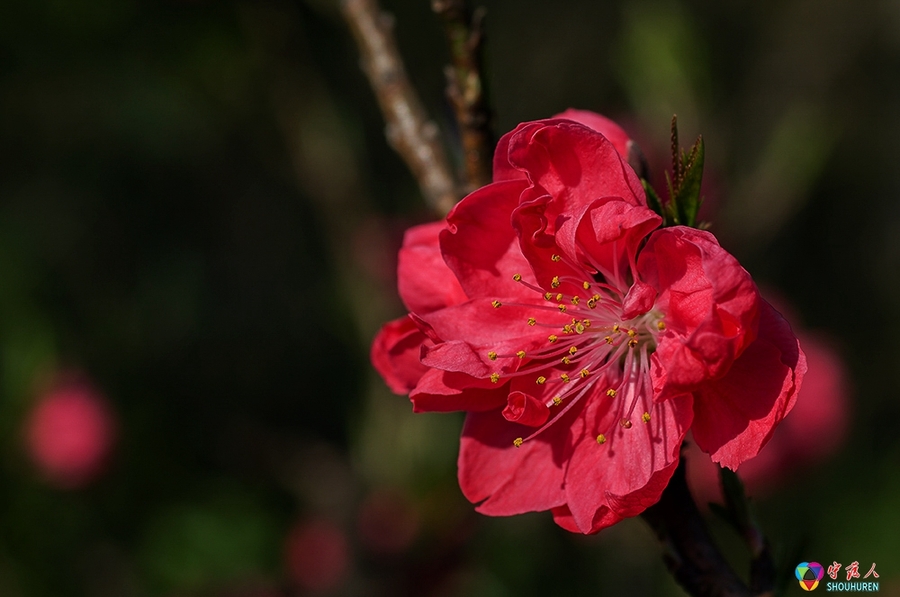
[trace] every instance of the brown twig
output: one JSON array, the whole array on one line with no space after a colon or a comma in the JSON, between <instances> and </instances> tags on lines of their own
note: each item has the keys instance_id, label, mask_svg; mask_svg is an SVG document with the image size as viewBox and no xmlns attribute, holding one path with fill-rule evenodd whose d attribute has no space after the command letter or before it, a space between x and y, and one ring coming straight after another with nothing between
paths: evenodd
<instances>
[{"instance_id":1,"label":"brown twig","mask_svg":"<svg viewBox=\"0 0 900 597\"><path fill-rule=\"evenodd\" d=\"M734 571L716 546L688 489L684 472L683 458L659 502L645 511L642 516L649 524L666 549L664 559L671 573L690 595L697 597L756 597L771 596L771 592L756 593L747 587Z\"/></svg>"},{"instance_id":2,"label":"brown twig","mask_svg":"<svg viewBox=\"0 0 900 597\"><path fill-rule=\"evenodd\" d=\"M491 116L481 75L483 37L482 24L484 9L476 10L474 14L470 12L465 0L432 0L433 11L441 16L450 48L451 64L446 70L448 83L447 95L453 107L463 148L465 175L468 192L491 182L494 141L491 125Z\"/></svg>"},{"instance_id":3,"label":"brown twig","mask_svg":"<svg viewBox=\"0 0 900 597\"><path fill-rule=\"evenodd\" d=\"M363 68L375 93L386 122L386 134L389 142L409 167L429 205L441 215L447 214L459 197L449 161L440 140L438 126L429 119L407 75L392 32L393 20L391 16L382 12L376 0L342 0L342 12L351 29L362 56Z\"/></svg>"}]
</instances>

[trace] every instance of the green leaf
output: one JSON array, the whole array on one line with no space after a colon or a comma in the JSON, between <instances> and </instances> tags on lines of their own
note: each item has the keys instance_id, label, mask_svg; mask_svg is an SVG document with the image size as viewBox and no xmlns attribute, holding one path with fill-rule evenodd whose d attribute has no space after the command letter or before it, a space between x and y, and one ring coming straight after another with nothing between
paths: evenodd
<instances>
[{"instance_id":1,"label":"green leaf","mask_svg":"<svg viewBox=\"0 0 900 597\"><path fill-rule=\"evenodd\" d=\"M702 136L699 136L692 147L690 154L686 155L682 152L681 161L681 179L673 199L679 215L679 222L687 226L696 227L696 220L702 200L700 196L705 154Z\"/></svg>"},{"instance_id":2,"label":"green leaf","mask_svg":"<svg viewBox=\"0 0 900 597\"><path fill-rule=\"evenodd\" d=\"M736 473L727 468L723 467L720 470L720 479L727 509L730 511L733 521L737 530L742 534L752 525L751 517L744 486L742 482Z\"/></svg>"}]
</instances>

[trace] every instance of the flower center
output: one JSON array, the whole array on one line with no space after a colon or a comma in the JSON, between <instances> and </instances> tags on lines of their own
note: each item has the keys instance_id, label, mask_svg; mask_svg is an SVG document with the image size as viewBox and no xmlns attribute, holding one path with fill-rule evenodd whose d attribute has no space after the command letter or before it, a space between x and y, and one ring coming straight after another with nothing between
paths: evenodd
<instances>
[{"instance_id":1,"label":"flower center","mask_svg":"<svg viewBox=\"0 0 900 597\"><path fill-rule=\"evenodd\" d=\"M492 302L495 309L508 305L528 308L531 314L521 325L548 328L546 340L510 353L487 352L487 357L499 365L490 380L498 384L501 379L530 378L535 382L534 393L551 412L547 421L527 438L518 438L514 443L518 446L532 438L554 423L583 398L594 391L609 401L608 408L617 411L612 428L603 430L597 437L598 444L605 444L612 436L616 422L624 429L630 429L635 410L644 423L650 422L650 398L649 358L666 326L661 313L654 308L627 320L623 318L623 303L631 285L617 276L593 276L584 271L584 280L568 276L553 276L549 291L525 281L519 273L512 279L542 296L545 305ZM560 326L560 314L568 315L568 321ZM552 262L561 261L560 255L552 255Z\"/></svg>"}]
</instances>

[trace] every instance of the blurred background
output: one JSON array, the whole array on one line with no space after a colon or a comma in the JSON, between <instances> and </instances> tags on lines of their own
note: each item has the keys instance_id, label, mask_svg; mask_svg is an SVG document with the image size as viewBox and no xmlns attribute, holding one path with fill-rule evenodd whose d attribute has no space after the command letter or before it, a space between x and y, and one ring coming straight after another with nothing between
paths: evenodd
<instances>
[{"instance_id":1,"label":"blurred background","mask_svg":"<svg viewBox=\"0 0 900 597\"><path fill-rule=\"evenodd\" d=\"M368 365L369 344L381 323L404 313L395 291L395 256L405 227L431 219L409 173L384 140L382 120L334 0L37 0L3 4L0 13L0 595L7 597L269 597L298 595L477 596L681 595L661 563L659 547L640 518L585 538L558 529L546 513L494 520L476 514L457 488L454 466L462 415L413 415L407 398L392 395ZM757 516L772 544L789 594L801 594L792 572L799 561L876 564L882 593L900 596L900 495L897 372L900 364L900 167L900 4L890 0L649 0L593 1L486 0L488 84L498 133L573 106L617 118L646 151L657 188L662 189L671 114L678 113L683 145L702 132L706 141L705 215L723 245L735 254L792 322L811 359L798 407L771 444L745 471ZM446 52L442 31L426 0L386 0L412 77L431 114L448 133L451 113L443 97ZM701 500L715 499L715 472L691 457L691 479ZM710 516L713 530L740 570L748 556L730 529Z\"/></svg>"}]
</instances>

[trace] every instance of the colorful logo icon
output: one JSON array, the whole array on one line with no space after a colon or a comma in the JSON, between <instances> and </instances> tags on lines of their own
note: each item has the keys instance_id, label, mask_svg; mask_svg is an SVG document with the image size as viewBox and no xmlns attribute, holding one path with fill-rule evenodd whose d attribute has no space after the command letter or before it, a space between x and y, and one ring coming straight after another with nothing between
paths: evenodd
<instances>
[{"instance_id":1,"label":"colorful logo icon","mask_svg":"<svg viewBox=\"0 0 900 597\"><path fill-rule=\"evenodd\" d=\"M801 587L806 591L811 591L817 588L819 582L824 576L824 569L822 565L817 562L802 562L795 568L795 575L799 582Z\"/></svg>"}]
</instances>

